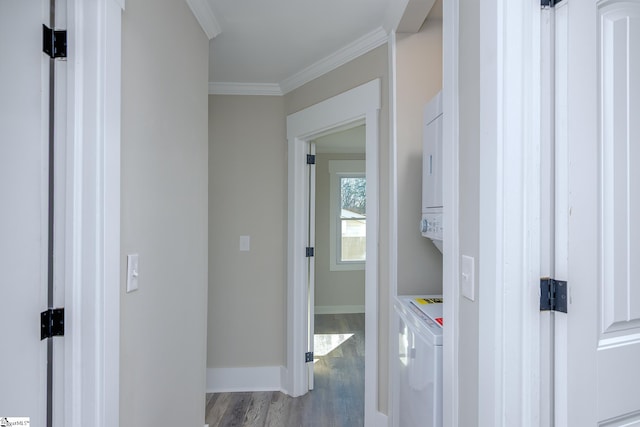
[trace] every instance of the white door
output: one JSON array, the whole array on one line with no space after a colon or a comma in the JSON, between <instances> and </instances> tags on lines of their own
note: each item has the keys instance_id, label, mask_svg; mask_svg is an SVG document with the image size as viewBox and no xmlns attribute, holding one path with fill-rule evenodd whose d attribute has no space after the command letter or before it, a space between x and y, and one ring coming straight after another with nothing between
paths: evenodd
<instances>
[{"instance_id":1,"label":"white door","mask_svg":"<svg viewBox=\"0 0 640 427\"><path fill-rule=\"evenodd\" d=\"M40 340L40 313L48 308L48 123L49 59L42 52L42 23L48 23L48 1L36 0L0 0L0 55L3 59L0 68L0 330L1 345L0 366L0 417L29 417L32 426L46 426L47 416L47 340ZM62 358L63 348L57 342L51 349L59 357L52 374L57 381L61 379ZM52 420L59 420L63 413L53 410ZM62 402L58 396L51 408L59 408ZM62 380L51 386L60 390ZM59 265L59 258L54 261Z\"/></svg>"},{"instance_id":2,"label":"white door","mask_svg":"<svg viewBox=\"0 0 640 427\"><path fill-rule=\"evenodd\" d=\"M568 315L556 314L556 426L582 427L591 426L640 426L640 0L563 0L556 8L556 39L557 183L558 210L564 214L557 217L556 277L568 281Z\"/></svg>"},{"instance_id":3,"label":"white door","mask_svg":"<svg viewBox=\"0 0 640 427\"><path fill-rule=\"evenodd\" d=\"M314 351L315 311L315 230L316 182L316 168L315 163L311 163L308 168L309 195L308 206L308 242L307 247L314 248L314 254L307 257L308 261L308 282L307 293L308 297L307 318L307 354L313 355ZM314 385L314 364L313 357L305 359L308 371L308 389L313 391ZM309 142L308 154L315 159L316 151L316 144Z\"/></svg>"}]
</instances>

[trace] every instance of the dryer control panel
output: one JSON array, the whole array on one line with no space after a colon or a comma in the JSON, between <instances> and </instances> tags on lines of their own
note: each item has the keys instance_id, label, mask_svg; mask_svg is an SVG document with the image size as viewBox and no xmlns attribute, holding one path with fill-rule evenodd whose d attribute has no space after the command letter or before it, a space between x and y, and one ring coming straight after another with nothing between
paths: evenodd
<instances>
[{"instance_id":1,"label":"dryer control panel","mask_svg":"<svg viewBox=\"0 0 640 427\"><path fill-rule=\"evenodd\" d=\"M422 214L421 230L422 236L435 240L443 240L442 212L431 212L427 213Z\"/></svg>"}]
</instances>

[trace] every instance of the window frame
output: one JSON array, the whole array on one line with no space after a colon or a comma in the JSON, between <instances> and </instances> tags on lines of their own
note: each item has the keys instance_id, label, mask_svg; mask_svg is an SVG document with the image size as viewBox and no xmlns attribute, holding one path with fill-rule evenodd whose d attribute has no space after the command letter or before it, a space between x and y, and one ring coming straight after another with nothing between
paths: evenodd
<instances>
[{"instance_id":1,"label":"window frame","mask_svg":"<svg viewBox=\"0 0 640 427\"><path fill-rule=\"evenodd\" d=\"M340 259L341 255L341 227L342 219L341 215L340 190L340 179L353 177L366 179L365 164L365 159L359 160L329 160L329 170L330 180L329 191L330 201L329 205L330 213L330 239L329 247L330 271L356 271L365 269L366 259L362 261L343 261ZM367 216L365 212L365 221Z\"/></svg>"}]
</instances>

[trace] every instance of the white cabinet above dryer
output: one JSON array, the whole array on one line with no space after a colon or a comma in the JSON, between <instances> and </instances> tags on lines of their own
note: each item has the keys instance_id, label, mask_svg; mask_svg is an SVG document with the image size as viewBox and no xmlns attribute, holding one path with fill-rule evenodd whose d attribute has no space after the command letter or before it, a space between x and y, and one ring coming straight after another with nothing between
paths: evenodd
<instances>
[{"instance_id":1,"label":"white cabinet above dryer","mask_svg":"<svg viewBox=\"0 0 640 427\"><path fill-rule=\"evenodd\" d=\"M442 98L442 92L440 92L424 107L423 120L423 171L422 194L422 212L424 213L431 209L438 208L441 210L443 205L442 186L442 123L443 119Z\"/></svg>"}]
</instances>

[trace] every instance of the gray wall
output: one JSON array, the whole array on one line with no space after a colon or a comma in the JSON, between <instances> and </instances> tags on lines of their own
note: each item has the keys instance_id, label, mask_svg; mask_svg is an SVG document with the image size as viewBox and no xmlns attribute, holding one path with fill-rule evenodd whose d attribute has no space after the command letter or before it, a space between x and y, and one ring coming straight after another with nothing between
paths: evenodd
<instances>
[{"instance_id":1,"label":"gray wall","mask_svg":"<svg viewBox=\"0 0 640 427\"><path fill-rule=\"evenodd\" d=\"M349 310L340 310L339 306L365 306L365 277L364 270L344 271L330 271L330 264L330 187L329 160L364 160L365 156L361 154L318 154L316 160L316 209L315 272L315 308L323 308L328 307L335 308L337 312L349 312Z\"/></svg>"},{"instance_id":2,"label":"gray wall","mask_svg":"<svg viewBox=\"0 0 640 427\"><path fill-rule=\"evenodd\" d=\"M209 322L207 367L212 368L278 366L285 366L286 332L286 243L287 169L284 97L260 96L209 96L210 141L209 160ZM239 251L239 237L250 236L250 252Z\"/></svg>"},{"instance_id":3,"label":"gray wall","mask_svg":"<svg viewBox=\"0 0 640 427\"><path fill-rule=\"evenodd\" d=\"M422 161L423 113L424 105L442 89L442 20L437 9L442 7L441 2L437 2L432 12L420 31L415 34L397 34L396 41L397 161L398 215L398 295L421 294L442 294L442 255L429 239L422 237L420 233L422 185Z\"/></svg>"},{"instance_id":4,"label":"gray wall","mask_svg":"<svg viewBox=\"0 0 640 427\"><path fill-rule=\"evenodd\" d=\"M203 426L205 400L207 263L207 94L208 40L185 2L170 0L128 0L122 23L122 120L121 257L122 261L121 316L120 427L164 425ZM126 255L130 253L138 253L140 266L139 290L125 295Z\"/></svg>"},{"instance_id":5,"label":"gray wall","mask_svg":"<svg viewBox=\"0 0 640 427\"><path fill-rule=\"evenodd\" d=\"M480 171L479 156L480 117L479 105L480 93L479 76L480 2L473 0L460 0L459 81L459 226L459 248L461 254L475 257L475 278L479 277L478 267L479 255L479 175ZM459 302L459 400L459 425L473 427L478 425L478 354L479 294L476 290L476 301L473 302L461 296Z\"/></svg>"}]
</instances>

